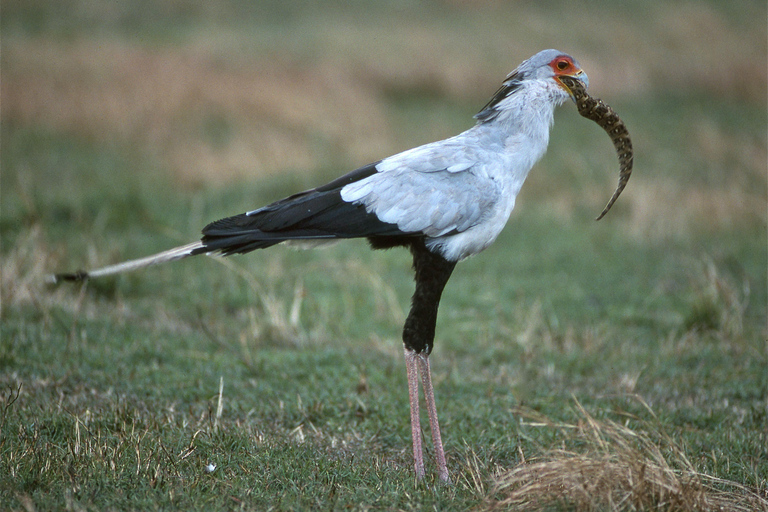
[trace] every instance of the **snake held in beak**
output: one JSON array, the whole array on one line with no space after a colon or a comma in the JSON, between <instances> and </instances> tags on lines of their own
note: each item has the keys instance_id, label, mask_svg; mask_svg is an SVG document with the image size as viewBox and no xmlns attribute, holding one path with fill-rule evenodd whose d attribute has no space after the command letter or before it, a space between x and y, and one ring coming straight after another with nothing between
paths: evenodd
<instances>
[{"instance_id":1,"label":"snake held in beak","mask_svg":"<svg viewBox=\"0 0 768 512\"><path fill-rule=\"evenodd\" d=\"M595 122L607 132L611 139L618 155L620 166L619 178L617 187L607 204L596 220L603 218L611 208L625 187L630 177L633 166L633 150L629 133L624 123L612 108L601 100L587 94L584 83L577 79L567 76L561 76L560 80L569 88L580 115Z\"/></svg>"}]
</instances>

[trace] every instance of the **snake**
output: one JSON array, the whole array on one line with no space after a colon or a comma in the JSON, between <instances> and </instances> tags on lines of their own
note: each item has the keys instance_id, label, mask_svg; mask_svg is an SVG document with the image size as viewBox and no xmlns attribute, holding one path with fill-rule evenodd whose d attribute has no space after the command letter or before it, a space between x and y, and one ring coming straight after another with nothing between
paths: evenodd
<instances>
[{"instance_id":1,"label":"snake","mask_svg":"<svg viewBox=\"0 0 768 512\"><path fill-rule=\"evenodd\" d=\"M570 90L580 115L595 122L609 134L618 156L620 167L618 185L605 207L595 220L600 220L607 214L626 186L633 168L633 152L632 143L626 125L612 108L600 99L592 97L587 93L583 81L563 75L560 79Z\"/></svg>"}]
</instances>

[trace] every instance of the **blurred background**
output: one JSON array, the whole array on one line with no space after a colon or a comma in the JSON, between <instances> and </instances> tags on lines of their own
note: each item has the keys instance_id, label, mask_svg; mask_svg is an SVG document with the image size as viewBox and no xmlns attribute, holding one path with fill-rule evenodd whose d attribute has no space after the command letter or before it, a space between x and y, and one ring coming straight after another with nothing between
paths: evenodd
<instances>
[{"instance_id":1,"label":"blurred background","mask_svg":"<svg viewBox=\"0 0 768 512\"><path fill-rule=\"evenodd\" d=\"M590 76L590 93L612 106L627 124L635 149L634 174L607 218L594 222L616 185L619 163L608 136L568 103L557 111L549 151L528 177L506 230L486 253L459 265L443 297L433 369L452 465L474 468L478 460L494 461L480 470L485 480L550 442L518 421L517 408L526 404L560 421L574 421L572 398L599 410L646 410L614 401L616 397L640 395L682 439L698 471L765 490L765 427L768 410L766 287L768 282L767 47L766 2L706 0L644 1L365 0L312 2L289 0L3 0L0 24L0 385L23 392L8 427L11 456L32 490L47 478L61 488L78 473L86 497L127 488L107 463L74 471L63 456L81 444L71 418L108 418L117 394L130 405L128 418L101 426L104 440L135 417L160 441L180 452L194 441L223 374L226 378L225 432L252 440L242 427L264 430L266 442L293 446L297 429L310 420L306 446L349 448L354 472L394 460L410 479L400 329L414 285L406 251L369 251L363 242L347 242L324 251L298 252L277 248L247 257L212 261L202 258L81 286L45 287L45 274L113 263L195 240L206 222L261 206L391 154L464 131L510 70L541 49L556 48L574 56ZM165 472L199 478L201 465L231 456L213 445ZM41 456L36 433L28 450L20 433L50 424L65 426ZM240 491L211 491L204 501L251 494L250 479L221 478ZM127 454L117 465L130 483L137 464ZM474 508L475 492L456 485L466 498L453 508ZM381 496L379 473L371 474L370 502ZM177 494L208 489L177 479ZM268 476L249 458L237 470ZM452 508L445 504L417 507L394 501L381 508ZM335 478L316 494L323 500L336 493ZM285 472L309 465L288 456ZM480 454L465 465L461 446ZM297 501L312 495L297 487ZM92 508L116 508L110 500Z\"/></svg>"},{"instance_id":2,"label":"blurred background","mask_svg":"<svg viewBox=\"0 0 768 512\"><path fill-rule=\"evenodd\" d=\"M133 174L165 172L179 188L208 187L287 173L311 173L323 168L333 175L422 143L449 136L472 125L471 118L518 62L549 46L574 55L591 77L591 94L607 101L625 118L636 144L636 171L629 193L620 201L632 217L632 230L660 235L688 230L689 223L706 218L707 228L763 221L766 213L766 7L764 2L673 1L652 3L637 1L536 2L468 1L364 1L312 3L288 1L150 1L4 1L2 21L2 77L3 195L17 195L19 187L36 187L30 174L65 193L71 178L61 166L46 169L39 154L16 160L19 145L34 154L32 135L116 148L132 158L149 159L155 165L130 169ZM559 116L550 158L533 175L521 202L544 200L566 215L582 200L595 210L610 192L614 158L609 141L586 121ZM564 152L572 169L551 168ZM564 148L558 141L575 136L580 146Z\"/></svg>"},{"instance_id":3,"label":"blurred background","mask_svg":"<svg viewBox=\"0 0 768 512\"><path fill-rule=\"evenodd\" d=\"M410 147L452 135L471 126L473 116L518 62L550 46L575 55L590 76L590 93L610 103L627 123L635 145L635 171L609 222L632 245L663 249L674 243L694 261L711 257L735 268L739 276L757 261L752 311L764 319L765 281L759 263L765 259L766 215L766 6L764 2L675 1L571 2L430 1L324 2L318 5L287 1L27 1L5 1L2 19L2 251L15 251L4 271L4 301L25 296L19 243L33 236L38 269L105 262L104 250L115 260L168 246L167 240L145 248L138 232L158 231L178 242L195 238L206 221L246 210ZM608 137L568 104L558 111L549 153L532 173L519 199L516 214L568 222L590 222L614 188L618 164ZM515 244L513 234L499 243Z\"/></svg>"}]
</instances>

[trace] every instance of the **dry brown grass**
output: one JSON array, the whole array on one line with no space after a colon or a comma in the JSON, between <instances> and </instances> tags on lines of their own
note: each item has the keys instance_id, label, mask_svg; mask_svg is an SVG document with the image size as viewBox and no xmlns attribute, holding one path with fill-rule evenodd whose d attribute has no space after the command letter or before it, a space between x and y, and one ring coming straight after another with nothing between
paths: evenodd
<instances>
[{"instance_id":1,"label":"dry brown grass","mask_svg":"<svg viewBox=\"0 0 768 512\"><path fill-rule=\"evenodd\" d=\"M17 37L3 39L2 117L18 123L40 125L105 141L127 143L158 156L182 182L218 181L288 170L310 169L336 162L367 163L411 144L451 133L423 126L424 140L400 140L387 118L385 94L392 91L426 91L480 103L516 61L539 47L555 44L580 56L592 79L594 92L606 98L637 97L659 90L700 90L719 96L765 101L765 28L762 22L736 26L707 4L689 2L651 7L643 24L616 8L600 12L600 31L587 30L595 25L595 10L561 5L559 13L573 31L572 40L563 40L562 28L545 9L521 6L515 16L527 20L516 32L527 44L509 38L509 16L502 4L482 11L468 11L461 26L426 25L415 20L398 19L399 30L391 31L387 24L362 25L339 19L294 37L307 39L306 50L285 49L279 44L244 53L241 47L255 44L244 35L203 34L185 47L167 46L148 47L126 39L98 37L68 41ZM717 145L701 145L717 152ZM587 50L599 46L599 55ZM764 163L765 152L756 156Z\"/></svg>"},{"instance_id":2,"label":"dry brown grass","mask_svg":"<svg viewBox=\"0 0 768 512\"><path fill-rule=\"evenodd\" d=\"M765 99L767 70L764 64L766 56L765 11L759 3L743 4L745 19L738 23L730 19L709 3L689 1L683 2L648 4L648 12L640 22L636 14L601 20L599 33L606 43L601 49L602 58L596 63L595 85L614 95L644 93L656 89L706 92L725 97L737 97L761 101ZM583 10L576 4L572 4L574 10ZM616 64L619 70L611 69ZM610 69L604 66L610 62Z\"/></svg>"},{"instance_id":3,"label":"dry brown grass","mask_svg":"<svg viewBox=\"0 0 768 512\"><path fill-rule=\"evenodd\" d=\"M528 410L515 411L528 419L527 425L558 429L563 435L563 447L551 450L500 473L485 505L490 510L529 510L558 509L582 511L639 511L654 510L670 512L715 511L749 512L768 511L767 489L749 489L738 483L708 476L696 470L684 451L656 422L643 424L643 431L609 419L597 420L576 403L582 419L576 424L556 424L547 418Z\"/></svg>"},{"instance_id":4,"label":"dry brown grass","mask_svg":"<svg viewBox=\"0 0 768 512\"><path fill-rule=\"evenodd\" d=\"M758 188L747 190L735 184L720 188L708 187L691 187L681 182L670 179L637 179L632 185L632 193L623 199L628 209L628 232L639 239L648 240L665 240L689 236L692 226L707 231L714 231L726 229L735 229L744 225L759 225L764 223L766 211L766 197L763 189Z\"/></svg>"},{"instance_id":5,"label":"dry brown grass","mask_svg":"<svg viewBox=\"0 0 768 512\"><path fill-rule=\"evenodd\" d=\"M15 244L5 253L0 264L0 319L10 309L31 305L37 306L54 296L63 301L63 294L60 290L43 292L45 277L49 272L51 268L56 268L58 261L56 254L45 242L38 225L30 229L17 239ZM45 313L48 308L39 308Z\"/></svg>"},{"instance_id":6,"label":"dry brown grass","mask_svg":"<svg viewBox=\"0 0 768 512\"><path fill-rule=\"evenodd\" d=\"M343 66L296 66L287 60L241 63L223 62L203 53L175 49L153 50L114 41L83 41L65 44L43 40L32 40L9 45L4 50L3 117L22 124L39 125L105 142L116 140L135 145L163 159L181 182L224 181L244 175L290 169L313 168L324 157L312 143L318 139L345 152L348 159L369 160L377 147L385 145L386 124L381 105Z\"/></svg>"}]
</instances>

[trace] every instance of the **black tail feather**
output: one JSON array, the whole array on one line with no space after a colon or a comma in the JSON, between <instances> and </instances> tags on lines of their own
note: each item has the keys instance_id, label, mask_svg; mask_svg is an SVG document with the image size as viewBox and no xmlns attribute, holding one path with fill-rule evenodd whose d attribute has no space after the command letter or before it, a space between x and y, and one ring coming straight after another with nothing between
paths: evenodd
<instances>
[{"instance_id":1,"label":"black tail feather","mask_svg":"<svg viewBox=\"0 0 768 512\"><path fill-rule=\"evenodd\" d=\"M57 284L61 282L81 282L87 280L89 277L89 273L83 270L79 270L71 273L60 273L47 276L46 281L51 284Z\"/></svg>"},{"instance_id":2,"label":"black tail feather","mask_svg":"<svg viewBox=\"0 0 768 512\"><path fill-rule=\"evenodd\" d=\"M289 240L324 240L354 238L395 237L410 236L398 229L396 225L380 221L375 214L367 212L363 205L345 202L341 197L341 189L346 185L376 173L374 163L346 175L324 186L291 196L254 211L215 221L203 229L202 246L196 253L217 251L224 255L243 253L271 246Z\"/></svg>"}]
</instances>

